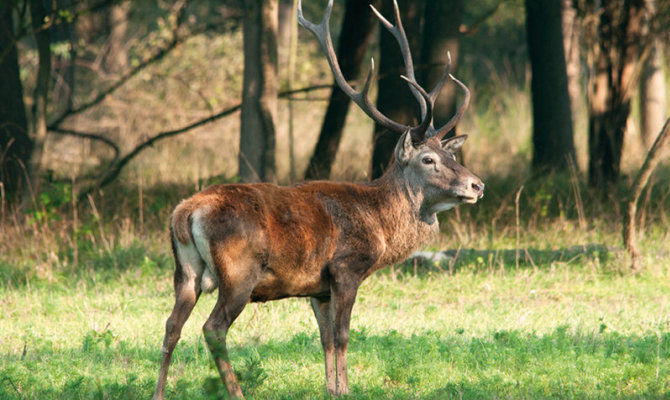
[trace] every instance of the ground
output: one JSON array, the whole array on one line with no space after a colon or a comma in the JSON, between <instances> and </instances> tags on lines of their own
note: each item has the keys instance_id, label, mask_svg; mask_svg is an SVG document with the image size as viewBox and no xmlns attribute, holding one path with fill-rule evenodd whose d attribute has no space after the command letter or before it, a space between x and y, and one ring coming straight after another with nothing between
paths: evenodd
<instances>
[{"instance_id":1,"label":"ground","mask_svg":"<svg viewBox=\"0 0 670 400\"><path fill-rule=\"evenodd\" d=\"M670 301L670 263L663 251L663 235L646 241L646 268L637 274L626 270L626 256L614 246L560 246L589 236L551 230L534 232L533 242L539 246L545 241L560 245L520 251L518 269L516 250L486 250L481 239L477 250L455 249L442 262L407 262L372 275L361 287L353 314L349 351L350 399L537 398L667 398L670 394L670 330L668 316ZM92 269L74 274L53 273L50 278L6 279L0 287L0 399L150 398L157 377L164 323L172 307L171 266L168 249L160 249L159 236L148 236L146 240L116 245L93 261L86 259ZM229 338L233 364L247 398L261 399L325 398L323 363L316 324L306 299L290 299L262 304L250 304L232 327ZM167 398L212 398L223 392L200 330L214 304L214 295L204 295L187 323L171 365L167 390ZM614 234L591 233L605 243L616 240ZM496 247L505 248L504 238Z\"/></svg>"}]
</instances>

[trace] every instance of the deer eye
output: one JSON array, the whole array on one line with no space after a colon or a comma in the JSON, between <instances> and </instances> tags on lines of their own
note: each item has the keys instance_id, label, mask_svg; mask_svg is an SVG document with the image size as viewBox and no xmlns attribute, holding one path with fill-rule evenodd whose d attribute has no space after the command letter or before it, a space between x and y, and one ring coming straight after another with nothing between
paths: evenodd
<instances>
[{"instance_id":1,"label":"deer eye","mask_svg":"<svg viewBox=\"0 0 670 400\"><path fill-rule=\"evenodd\" d=\"M434 162L433 158L429 157L424 157L422 160L423 163L427 165L432 164L434 164Z\"/></svg>"}]
</instances>

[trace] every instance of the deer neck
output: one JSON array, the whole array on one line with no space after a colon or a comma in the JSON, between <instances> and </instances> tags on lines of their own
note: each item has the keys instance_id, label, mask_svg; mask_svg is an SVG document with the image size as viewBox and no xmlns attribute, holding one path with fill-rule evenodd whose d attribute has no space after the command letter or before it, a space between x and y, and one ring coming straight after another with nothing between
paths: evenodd
<instances>
[{"instance_id":1,"label":"deer neck","mask_svg":"<svg viewBox=\"0 0 670 400\"><path fill-rule=\"evenodd\" d=\"M403 173L403 169L398 165L394 163L394 165L386 171L384 175L371 183L373 185L377 187L384 201L382 202L387 204L400 214L393 216L396 217L403 216L415 221L416 224L430 226L437 225L436 210L427 200L424 195L422 186L413 185L409 178Z\"/></svg>"},{"instance_id":2,"label":"deer neck","mask_svg":"<svg viewBox=\"0 0 670 400\"><path fill-rule=\"evenodd\" d=\"M422 189L412 185L404 175L402 169L396 164L390 168L383 176L371 183L378 190L380 207L378 219L384 234L387 252L383 258L385 263L392 263L400 261L405 258L439 231L439 225L434 213L427 213Z\"/></svg>"}]
</instances>

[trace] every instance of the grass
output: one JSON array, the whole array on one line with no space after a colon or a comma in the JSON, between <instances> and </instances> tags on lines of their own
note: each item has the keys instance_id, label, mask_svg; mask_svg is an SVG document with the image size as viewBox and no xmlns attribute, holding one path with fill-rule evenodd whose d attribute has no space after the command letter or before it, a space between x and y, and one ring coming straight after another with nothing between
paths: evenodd
<instances>
[{"instance_id":1,"label":"grass","mask_svg":"<svg viewBox=\"0 0 670 400\"><path fill-rule=\"evenodd\" d=\"M361 287L353 315L348 369L353 399L534 398L667 398L670 394L670 267L668 217L667 169L656 172L658 182L641 208L646 220L641 243L647 266L637 274L630 271L620 243L618 202L602 202L582 184L570 185L570 176L534 181L513 175L487 178L487 196L477 205L442 214L442 233L427 250L451 249L442 263L411 261L375 273ZM149 398L158 372L164 324L173 304L172 264L165 225L172 206L194 189L188 185L148 186L140 193L136 184L119 184L77 207L76 219L69 202L72 188L62 184L46 187L22 223L7 223L22 216L5 215L0 244L0 399ZM324 398L323 361L315 322L305 298L248 305L228 335L233 365L247 397L261 399ZM168 398L214 398L223 393L200 330L213 306L214 296L203 296L186 325L169 373ZM516 220L515 194L524 183L518 204L520 220Z\"/></svg>"},{"instance_id":2,"label":"grass","mask_svg":"<svg viewBox=\"0 0 670 400\"><path fill-rule=\"evenodd\" d=\"M647 268L636 275L625 270L625 256L612 246L572 247L593 238L605 245L619 241L613 230L588 230L579 234L549 224L521 237L523 246L531 248L521 257L518 269L508 235L496 234L495 247L486 247L486 238L473 237L459 252L457 260L447 259L440 265L408 262L373 275L361 287L353 315L349 362L352 399L533 398L667 398L670 394L670 261L662 250L667 238L667 228L651 234L644 243L648 259ZM166 241L161 235L135 233L131 242L117 234L109 250L79 251L79 267L55 266L50 276L26 273L23 280L6 272L18 266L1 260L0 304L0 399L149 398L157 375L164 322L172 306L171 267ZM234 367L248 398L263 399L323 398L323 363L316 324L305 298L248 305L228 335ZM200 330L213 306L214 296L203 296L186 325L171 366L168 385L168 398L213 398L223 393ZM446 235L436 242L435 247L454 245L454 240Z\"/></svg>"},{"instance_id":3,"label":"grass","mask_svg":"<svg viewBox=\"0 0 670 400\"><path fill-rule=\"evenodd\" d=\"M512 176L487 178L487 197L475 207L462 207L442 215L442 233L427 250L451 249L440 263L411 261L378 272L362 284L353 315L348 365L353 399L534 398L667 398L670 394L670 257L665 246L669 239L667 170L657 171L658 182L642 208L647 225L641 240L646 267L638 273L631 272L620 246L618 202L600 202L584 185L570 186L568 176L537 182ZM133 184L119 184L77 207L77 219L69 204L72 189L60 183L42 193L21 224L4 223L0 245L0 399L148 398L153 390L158 369L164 324L173 304L172 263L165 226L171 207L194 188L182 185L163 185L145 188L141 194ZM291 299L247 306L229 334L233 365L247 397L260 399L323 398L323 361L316 325L306 299ZM213 306L214 296L203 296L186 325L169 371L168 398L214 398L223 393L200 330ZM519 236L517 244L515 195L523 183L526 188L519 197Z\"/></svg>"}]
</instances>

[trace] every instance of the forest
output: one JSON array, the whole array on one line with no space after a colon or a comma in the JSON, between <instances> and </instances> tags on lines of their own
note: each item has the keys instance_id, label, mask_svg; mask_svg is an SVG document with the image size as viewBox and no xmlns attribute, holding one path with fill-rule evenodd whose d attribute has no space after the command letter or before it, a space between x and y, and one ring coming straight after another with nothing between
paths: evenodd
<instances>
[{"instance_id":1,"label":"forest","mask_svg":"<svg viewBox=\"0 0 670 400\"><path fill-rule=\"evenodd\" d=\"M438 209L439 232L423 245L413 244L409 257L371 274L355 291L348 339L347 391L331 389L314 297L250 303L225 328L223 350L246 399L326 399L335 394L354 399L607 398L670 398L670 47L670 2L662 0L239 0L0 0L0 399L110 399L159 398L164 357L179 276L171 245L171 216L181 201L211 186L265 183L293 188L316 187L373 187L436 135L449 155L450 171L465 171L477 196ZM237 398L203 327L220 296L197 291L192 311L170 356L164 398ZM381 204L389 219L402 220L390 205ZM332 48L319 34L328 25Z\"/></svg>"}]
</instances>

